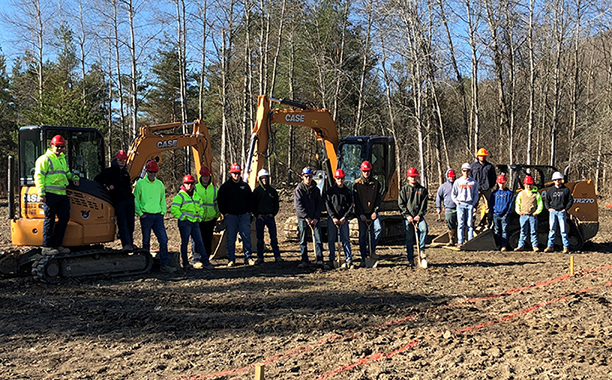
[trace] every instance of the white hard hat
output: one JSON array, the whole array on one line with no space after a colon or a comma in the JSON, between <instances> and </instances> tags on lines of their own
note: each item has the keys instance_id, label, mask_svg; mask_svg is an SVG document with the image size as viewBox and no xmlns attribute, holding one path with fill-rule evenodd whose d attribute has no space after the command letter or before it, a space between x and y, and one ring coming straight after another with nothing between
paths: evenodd
<instances>
[{"instance_id":1,"label":"white hard hat","mask_svg":"<svg viewBox=\"0 0 612 380\"><path fill-rule=\"evenodd\" d=\"M269 176L269 172L267 170L263 169L261 169L258 173L258 178L265 176Z\"/></svg>"},{"instance_id":2,"label":"white hard hat","mask_svg":"<svg viewBox=\"0 0 612 380\"><path fill-rule=\"evenodd\" d=\"M557 171L558 172L554 172L552 176L552 180L554 181L555 180L563 180L563 176L562 173L561 173Z\"/></svg>"},{"instance_id":3,"label":"white hard hat","mask_svg":"<svg viewBox=\"0 0 612 380\"><path fill-rule=\"evenodd\" d=\"M466 169L471 170L471 165L468 163L464 163L461 168L462 170Z\"/></svg>"}]
</instances>

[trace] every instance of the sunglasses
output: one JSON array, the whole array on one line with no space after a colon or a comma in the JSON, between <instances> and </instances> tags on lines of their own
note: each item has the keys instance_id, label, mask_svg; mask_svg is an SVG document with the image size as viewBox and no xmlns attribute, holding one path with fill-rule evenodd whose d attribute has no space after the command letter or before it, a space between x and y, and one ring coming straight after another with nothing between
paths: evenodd
<instances>
[{"instance_id":1,"label":"sunglasses","mask_svg":"<svg viewBox=\"0 0 612 380\"><path fill-rule=\"evenodd\" d=\"M311 175L305 175L302 177L306 178L310 178L310 179L314 177Z\"/></svg>"},{"instance_id":2,"label":"sunglasses","mask_svg":"<svg viewBox=\"0 0 612 380\"><path fill-rule=\"evenodd\" d=\"M65 147L65 145L53 145L57 148L60 148L64 149Z\"/></svg>"},{"instance_id":3,"label":"sunglasses","mask_svg":"<svg viewBox=\"0 0 612 380\"><path fill-rule=\"evenodd\" d=\"M155 174L158 172L156 171L146 171L151 174Z\"/></svg>"}]
</instances>

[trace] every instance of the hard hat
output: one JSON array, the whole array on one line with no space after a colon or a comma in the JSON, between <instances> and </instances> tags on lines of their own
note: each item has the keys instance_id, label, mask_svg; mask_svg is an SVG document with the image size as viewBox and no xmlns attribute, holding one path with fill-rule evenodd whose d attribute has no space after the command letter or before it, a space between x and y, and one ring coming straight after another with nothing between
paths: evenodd
<instances>
[{"instance_id":1,"label":"hard hat","mask_svg":"<svg viewBox=\"0 0 612 380\"><path fill-rule=\"evenodd\" d=\"M183 177L183 182L184 184L189 183L195 183L196 181L194 177L190 174L188 174Z\"/></svg>"},{"instance_id":2,"label":"hard hat","mask_svg":"<svg viewBox=\"0 0 612 380\"><path fill-rule=\"evenodd\" d=\"M418 176L418 172L416 168L412 167L407 170L407 177L416 177Z\"/></svg>"},{"instance_id":3,"label":"hard hat","mask_svg":"<svg viewBox=\"0 0 612 380\"><path fill-rule=\"evenodd\" d=\"M471 165L468 163L464 163L461 168L463 170L468 169L466 170L471 170Z\"/></svg>"},{"instance_id":4,"label":"hard hat","mask_svg":"<svg viewBox=\"0 0 612 380\"><path fill-rule=\"evenodd\" d=\"M484 148L480 148L477 153L477 156L486 156L484 157L488 156L488 153L486 149Z\"/></svg>"},{"instance_id":5,"label":"hard hat","mask_svg":"<svg viewBox=\"0 0 612 380\"><path fill-rule=\"evenodd\" d=\"M558 172L554 172L552 176L552 180L554 181L555 180L563 180L563 176L562 173L561 173L557 171Z\"/></svg>"},{"instance_id":6,"label":"hard hat","mask_svg":"<svg viewBox=\"0 0 612 380\"><path fill-rule=\"evenodd\" d=\"M128 157L127 153L123 150L119 150L116 154L116 159L122 161L126 161Z\"/></svg>"},{"instance_id":7,"label":"hard hat","mask_svg":"<svg viewBox=\"0 0 612 380\"><path fill-rule=\"evenodd\" d=\"M363 171L367 171L372 170L372 166L370 162L366 160L367 161L363 161L360 167L360 170Z\"/></svg>"},{"instance_id":8,"label":"hard hat","mask_svg":"<svg viewBox=\"0 0 612 380\"><path fill-rule=\"evenodd\" d=\"M337 169L334 175L334 178L345 178L346 176L345 171L344 173L343 169Z\"/></svg>"},{"instance_id":9,"label":"hard hat","mask_svg":"<svg viewBox=\"0 0 612 380\"><path fill-rule=\"evenodd\" d=\"M307 167L303 168L301 175L303 176L306 175L313 175L313 171L310 167Z\"/></svg>"},{"instance_id":10,"label":"hard hat","mask_svg":"<svg viewBox=\"0 0 612 380\"><path fill-rule=\"evenodd\" d=\"M240 165L237 163L232 163L232 164L229 171L231 173L241 173L242 170L241 169Z\"/></svg>"},{"instance_id":11,"label":"hard hat","mask_svg":"<svg viewBox=\"0 0 612 380\"><path fill-rule=\"evenodd\" d=\"M147 171L155 173L158 172L159 168L159 167L156 161L152 160L151 160L149 161L148 161L145 167L145 168Z\"/></svg>"},{"instance_id":12,"label":"hard hat","mask_svg":"<svg viewBox=\"0 0 612 380\"><path fill-rule=\"evenodd\" d=\"M503 174L499 174L501 175L498 175L496 182L500 184L504 184L507 183L507 180L505 175Z\"/></svg>"},{"instance_id":13,"label":"hard hat","mask_svg":"<svg viewBox=\"0 0 612 380\"><path fill-rule=\"evenodd\" d=\"M205 166L202 166L199 173L200 173L201 176L210 176L211 173L209 168Z\"/></svg>"},{"instance_id":14,"label":"hard hat","mask_svg":"<svg viewBox=\"0 0 612 380\"><path fill-rule=\"evenodd\" d=\"M50 145L55 146L65 146L66 144L65 140L61 135L57 135L52 138Z\"/></svg>"},{"instance_id":15,"label":"hard hat","mask_svg":"<svg viewBox=\"0 0 612 380\"><path fill-rule=\"evenodd\" d=\"M454 170L453 169L449 169L447 173L447 177L450 178L456 178L456 174Z\"/></svg>"},{"instance_id":16,"label":"hard hat","mask_svg":"<svg viewBox=\"0 0 612 380\"><path fill-rule=\"evenodd\" d=\"M532 185L534 184L534 180L532 176L526 176L523 181L524 184L528 185Z\"/></svg>"},{"instance_id":17,"label":"hard hat","mask_svg":"<svg viewBox=\"0 0 612 380\"><path fill-rule=\"evenodd\" d=\"M258 173L258 178L260 178L264 176L269 176L269 172L267 170L263 169L261 169Z\"/></svg>"}]
</instances>

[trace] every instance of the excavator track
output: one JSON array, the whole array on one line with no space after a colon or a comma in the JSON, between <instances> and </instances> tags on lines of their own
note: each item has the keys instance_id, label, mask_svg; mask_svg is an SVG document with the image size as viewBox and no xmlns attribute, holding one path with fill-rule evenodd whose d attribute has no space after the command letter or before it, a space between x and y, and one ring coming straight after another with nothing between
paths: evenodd
<instances>
[{"instance_id":1,"label":"excavator track","mask_svg":"<svg viewBox=\"0 0 612 380\"><path fill-rule=\"evenodd\" d=\"M98 276L106 276L115 277L142 274L149 272L153 264L153 260L149 252L141 250L133 252L126 252L118 250L104 249L91 249L89 250L79 251L66 254L59 254L51 256L42 255L36 258L32 264L32 268L31 273L34 278L50 284L58 283L65 279L72 278L78 278Z\"/></svg>"}]
</instances>

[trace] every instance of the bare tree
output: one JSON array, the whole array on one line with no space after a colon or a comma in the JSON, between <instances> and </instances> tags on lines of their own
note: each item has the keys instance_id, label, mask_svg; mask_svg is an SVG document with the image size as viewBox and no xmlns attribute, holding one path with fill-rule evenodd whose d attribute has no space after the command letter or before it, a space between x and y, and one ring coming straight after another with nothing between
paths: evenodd
<instances>
[{"instance_id":1,"label":"bare tree","mask_svg":"<svg viewBox=\"0 0 612 380\"><path fill-rule=\"evenodd\" d=\"M366 15L366 28L365 43L363 47L362 60L359 82L358 99L355 121L355 135L358 135L361 129L362 119L362 114L364 106L364 86L367 73L371 36L373 24L373 0L367 0L364 11Z\"/></svg>"}]
</instances>

